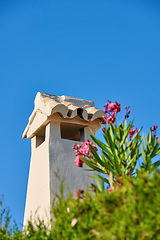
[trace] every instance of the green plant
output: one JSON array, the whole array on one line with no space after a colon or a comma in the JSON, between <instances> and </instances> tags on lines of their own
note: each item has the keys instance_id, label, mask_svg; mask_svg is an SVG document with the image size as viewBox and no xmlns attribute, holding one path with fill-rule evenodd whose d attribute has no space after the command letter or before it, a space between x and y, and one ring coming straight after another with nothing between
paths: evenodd
<instances>
[{"instance_id":1,"label":"green plant","mask_svg":"<svg viewBox=\"0 0 160 240\"><path fill-rule=\"evenodd\" d=\"M88 140L80 145L74 145L73 148L76 149L76 161L77 166L81 167L83 166L83 162L91 168L89 169L95 171L99 174L95 177L97 182L97 186L94 185L94 187L100 190L99 183L97 177L101 180L103 185L105 182L109 184L109 190L113 190L115 183L120 184L120 179L123 177L127 178L132 176L136 176L142 172L146 172L149 174L157 169L160 164L160 161L154 162L152 161L154 157L160 153L160 149L158 137L156 135L156 130L157 126L154 125L150 130L146 138L143 133L141 138L140 134L141 130L133 129L133 120L127 125L126 117L128 118L130 112L126 106L126 110L127 112L122 123L117 124L116 119L117 113L120 112L120 104L116 102L112 103L108 102L110 103L105 105L105 110L104 112L109 114L108 118L104 116L102 130L103 132L104 142L100 141L94 134L91 137L95 144L96 143L102 155L98 155L96 146L89 142ZM107 177L103 177L102 174L109 176ZM137 168L137 164L139 161L139 168ZM106 127L106 121L109 124Z\"/></svg>"},{"instance_id":2,"label":"green plant","mask_svg":"<svg viewBox=\"0 0 160 240\"><path fill-rule=\"evenodd\" d=\"M121 178L121 185L116 185L115 190L107 194L102 191L93 191L88 188L76 199L71 195L64 197L63 190L58 197L56 204L53 204L53 215L54 217L50 228L45 225L44 222L38 219L34 221L30 221L25 231L19 231L16 225L12 228L7 225L5 231L0 231L0 239L5 240L82 240L92 240L90 239L108 240L160 240L160 172L156 171L150 175L145 172L142 173L135 178ZM10 214L9 216L9 222L10 220Z\"/></svg>"},{"instance_id":3,"label":"green plant","mask_svg":"<svg viewBox=\"0 0 160 240\"><path fill-rule=\"evenodd\" d=\"M94 192L87 189L83 194L83 198L79 198L76 200L69 198L63 199L63 206L61 201L59 201L54 209L54 213L56 213L55 221L51 233L52 239L78 240L82 239L86 240L91 239L112 240L110 239L121 240L152 240L150 239L159 240L160 238L160 177L159 172L156 172L150 176L145 173L140 174L137 178L123 178L121 182L121 186L115 186L115 191L113 191L109 194L102 192Z\"/></svg>"}]
</instances>

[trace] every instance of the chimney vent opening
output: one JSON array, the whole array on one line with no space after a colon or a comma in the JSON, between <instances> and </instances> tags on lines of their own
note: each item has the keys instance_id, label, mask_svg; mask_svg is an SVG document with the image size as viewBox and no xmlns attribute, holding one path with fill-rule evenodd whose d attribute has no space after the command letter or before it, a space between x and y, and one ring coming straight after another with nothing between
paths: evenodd
<instances>
[{"instance_id":1,"label":"chimney vent opening","mask_svg":"<svg viewBox=\"0 0 160 240\"><path fill-rule=\"evenodd\" d=\"M39 130L36 135L36 148L40 146L45 140L45 127L44 127L40 129Z\"/></svg>"},{"instance_id":2,"label":"chimney vent opening","mask_svg":"<svg viewBox=\"0 0 160 240\"><path fill-rule=\"evenodd\" d=\"M60 127L61 131L61 137L62 139L66 139L71 140L84 142L84 126L83 126L76 124L61 123Z\"/></svg>"}]
</instances>

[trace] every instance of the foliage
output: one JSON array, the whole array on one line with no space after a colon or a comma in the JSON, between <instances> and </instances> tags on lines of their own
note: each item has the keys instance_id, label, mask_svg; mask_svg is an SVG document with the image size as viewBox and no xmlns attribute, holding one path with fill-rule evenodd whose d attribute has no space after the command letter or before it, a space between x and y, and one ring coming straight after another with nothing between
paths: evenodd
<instances>
[{"instance_id":1,"label":"foliage","mask_svg":"<svg viewBox=\"0 0 160 240\"><path fill-rule=\"evenodd\" d=\"M101 192L95 192L88 189L83 193L83 198L79 197L76 201L71 195L65 199L64 196L60 195L57 204L53 205L54 220L50 229L45 226L40 220L33 223L29 222L28 226L25 232L17 231L19 230L13 231L13 229L7 227L7 231L0 230L0 239L9 240L24 240L28 239L33 240L62 240L60 239L69 240L94 239L109 240L113 239L118 240L152 240L150 239L159 240L160 238L160 176L159 172L156 172L149 177L148 174L144 173L135 178L131 177L127 179L123 178L120 188L117 184L114 191L108 194Z\"/></svg>"},{"instance_id":2,"label":"foliage","mask_svg":"<svg viewBox=\"0 0 160 240\"><path fill-rule=\"evenodd\" d=\"M145 174L143 174L136 178L123 179L120 189L118 185L115 190L109 194L106 194L102 192L98 192L91 196L91 192L87 191L84 196L83 200L81 199L74 201L66 201L64 207L57 205L56 209L62 212L58 214L52 233L53 239L110 239L121 239L119 240L128 239L160 239L160 203L159 205L160 197L160 178L159 174L155 174L151 177Z\"/></svg>"},{"instance_id":3,"label":"foliage","mask_svg":"<svg viewBox=\"0 0 160 240\"><path fill-rule=\"evenodd\" d=\"M100 180L102 180L102 185L105 182L109 184L109 190L113 190L116 183L117 184L121 184L120 180L122 177L128 178L128 176L136 176L144 172L149 174L157 169L160 164L160 160L153 162L153 158L160 153L160 149L158 137L156 136L156 132L157 126L154 125L150 130L146 138L143 133L140 137L141 129L133 129L133 119L127 126L127 120L125 119L129 117L130 110L127 109L130 107L125 107L127 112L122 123L117 124L116 119L117 113L120 112L120 103L116 102L112 104L109 100L109 104L105 104L105 108L104 112L109 114L109 117L103 117L104 128L102 125L102 127L104 142L101 141L94 135L91 136L92 140L97 144L101 153L100 156L97 152L96 146L88 140L84 143L80 145L74 145L73 147L76 151L76 158L75 162L79 168L83 166L83 162L90 167L90 171L96 171ZM96 175L97 186L94 185L95 188L99 188L99 183ZM139 163L139 167L137 169L137 163ZM108 123L108 126L105 124Z\"/></svg>"}]
</instances>

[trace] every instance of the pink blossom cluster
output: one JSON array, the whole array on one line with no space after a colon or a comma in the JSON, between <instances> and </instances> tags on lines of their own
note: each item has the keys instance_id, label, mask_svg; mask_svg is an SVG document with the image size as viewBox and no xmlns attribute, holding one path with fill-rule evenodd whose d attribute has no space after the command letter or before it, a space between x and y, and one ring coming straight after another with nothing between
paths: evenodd
<instances>
[{"instance_id":1,"label":"pink blossom cluster","mask_svg":"<svg viewBox=\"0 0 160 240\"><path fill-rule=\"evenodd\" d=\"M109 193L113 191L114 191L114 187L112 186L111 186L107 189L108 193Z\"/></svg>"},{"instance_id":2,"label":"pink blossom cluster","mask_svg":"<svg viewBox=\"0 0 160 240\"><path fill-rule=\"evenodd\" d=\"M76 192L76 197L73 199L76 200L83 199L84 197L84 190L80 189Z\"/></svg>"},{"instance_id":3,"label":"pink blossom cluster","mask_svg":"<svg viewBox=\"0 0 160 240\"><path fill-rule=\"evenodd\" d=\"M159 127L155 125L153 125L151 131L153 132L153 136L154 136L156 140L158 138L156 134L156 129Z\"/></svg>"},{"instance_id":4,"label":"pink blossom cluster","mask_svg":"<svg viewBox=\"0 0 160 240\"><path fill-rule=\"evenodd\" d=\"M93 143L88 140L90 139L87 139L86 142L82 143L78 145L77 144L77 143L74 144L72 148L73 149L75 149L75 153L76 159L74 160L75 162L78 167L83 167L83 160L82 162L81 157L88 157L86 156L91 154L90 150L89 145L93 145L91 146L96 150L94 151L98 151L97 147L94 145L93 144Z\"/></svg>"},{"instance_id":5,"label":"pink blossom cluster","mask_svg":"<svg viewBox=\"0 0 160 240\"><path fill-rule=\"evenodd\" d=\"M131 129L130 128L129 136L131 139L136 132L137 134L138 129L137 128L133 129L134 125L133 125Z\"/></svg>"},{"instance_id":6,"label":"pink blossom cluster","mask_svg":"<svg viewBox=\"0 0 160 240\"><path fill-rule=\"evenodd\" d=\"M107 102L104 106L106 108L102 111L106 114L109 114L108 117L103 116L103 118L106 122L107 120L107 123L113 124L116 120L117 113L120 112L121 108L120 110L120 102L119 104L116 100L115 103L110 103L112 102L108 100L108 104Z\"/></svg>"}]
</instances>

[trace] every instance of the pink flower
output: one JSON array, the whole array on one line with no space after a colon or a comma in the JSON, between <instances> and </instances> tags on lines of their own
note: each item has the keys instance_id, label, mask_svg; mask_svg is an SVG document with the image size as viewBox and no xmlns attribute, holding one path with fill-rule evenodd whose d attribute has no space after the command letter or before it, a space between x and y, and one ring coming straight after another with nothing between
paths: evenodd
<instances>
[{"instance_id":1,"label":"pink flower","mask_svg":"<svg viewBox=\"0 0 160 240\"><path fill-rule=\"evenodd\" d=\"M107 118L107 122L111 124L113 124L115 121L115 116L113 115L109 115Z\"/></svg>"},{"instance_id":2,"label":"pink flower","mask_svg":"<svg viewBox=\"0 0 160 240\"><path fill-rule=\"evenodd\" d=\"M84 194L84 190L80 189L76 192L77 197L78 196L82 194Z\"/></svg>"},{"instance_id":3,"label":"pink flower","mask_svg":"<svg viewBox=\"0 0 160 240\"><path fill-rule=\"evenodd\" d=\"M80 189L76 192L76 198L74 198L75 200L82 199L83 199L84 195L82 194L84 194L84 190Z\"/></svg>"},{"instance_id":4,"label":"pink flower","mask_svg":"<svg viewBox=\"0 0 160 240\"><path fill-rule=\"evenodd\" d=\"M106 102L104 106L107 110L109 104L107 103Z\"/></svg>"},{"instance_id":5,"label":"pink flower","mask_svg":"<svg viewBox=\"0 0 160 240\"><path fill-rule=\"evenodd\" d=\"M120 112L120 102L119 104L116 100L115 103L111 103L108 105L108 109L112 112L114 111L115 112Z\"/></svg>"},{"instance_id":6,"label":"pink flower","mask_svg":"<svg viewBox=\"0 0 160 240\"><path fill-rule=\"evenodd\" d=\"M112 103L108 105L108 107L111 111L115 110L116 106L114 103Z\"/></svg>"},{"instance_id":7,"label":"pink flower","mask_svg":"<svg viewBox=\"0 0 160 240\"><path fill-rule=\"evenodd\" d=\"M107 189L108 193L109 193L113 191L114 189L113 185L111 188L111 186Z\"/></svg>"},{"instance_id":8,"label":"pink flower","mask_svg":"<svg viewBox=\"0 0 160 240\"><path fill-rule=\"evenodd\" d=\"M135 133L137 133L138 129L137 128L133 129L134 126L131 127L133 128L131 128L129 133L129 137L132 138Z\"/></svg>"},{"instance_id":9,"label":"pink flower","mask_svg":"<svg viewBox=\"0 0 160 240\"><path fill-rule=\"evenodd\" d=\"M132 138L132 136L133 136L135 132L134 129L131 129L129 133L129 137Z\"/></svg>"},{"instance_id":10,"label":"pink flower","mask_svg":"<svg viewBox=\"0 0 160 240\"><path fill-rule=\"evenodd\" d=\"M93 144L92 142L91 142L87 139L88 140L80 145L84 147L82 149L81 147L80 153L85 156L85 154L89 155L90 154L90 150L89 145L90 145L96 150L94 151L98 151L97 147L94 145Z\"/></svg>"},{"instance_id":11,"label":"pink flower","mask_svg":"<svg viewBox=\"0 0 160 240\"><path fill-rule=\"evenodd\" d=\"M158 126L153 125L151 131L156 131L156 130Z\"/></svg>"},{"instance_id":12,"label":"pink flower","mask_svg":"<svg viewBox=\"0 0 160 240\"><path fill-rule=\"evenodd\" d=\"M83 162L78 155L74 161L78 167L83 167Z\"/></svg>"},{"instance_id":13,"label":"pink flower","mask_svg":"<svg viewBox=\"0 0 160 240\"><path fill-rule=\"evenodd\" d=\"M158 138L156 134L156 131L158 127L159 126L153 125L151 131L153 132L153 136L154 136L156 140Z\"/></svg>"},{"instance_id":14,"label":"pink flower","mask_svg":"<svg viewBox=\"0 0 160 240\"><path fill-rule=\"evenodd\" d=\"M159 137L154 134L155 139L159 139L157 138Z\"/></svg>"},{"instance_id":15,"label":"pink flower","mask_svg":"<svg viewBox=\"0 0 160 240\"><path fill-rule=\"evenodd\" d=\"M112 111L116 112L120 112L120 102L119 104L116 100L115 103L110 103L112 102L108 100L108 104L107 102L104 106L106 111L105 112L105 113L110 112L114 112Z\"/></svg>"},{"instance_id":16,"label":"pink flower","mask_svg":"<svg viewBox=\"0 0 160 240\"><path fill-rule=\"evenodd\" d=\"M116 100L115 102L116 106L116 112L120 112L121 111L120 106L120 102L119 104Z\"/></svg>"},{"instance_id":17,"label":"pink flower","mask_svg":"<svg viewBox=\"0 0 160 240\"><path fill-rule=\"evenodd\" d=\"M75 153L76 159L74 160L77 166L79 167L83 167L83 162L80 157L80 156L83 157L87 157L87 155L92 155L90 151L89 145L90 147L90 145L95 149L93 150L98 151L97 147L94 145L93 144L93 143L88 140L90 139L87 139L87 141L83 143L79 144L81 145L74 144L72 148L76 150Z\"/></svg>"},{"instance_id":18,"label":"pink flower","mask_svg":"<svg viewBox=\"0 0 160 240\"><path fill-rule=\"evenodd\" d=\"M129 118L130 110L127 110L131 107L127 106L129 107L125 106L126 111L126 115L124 116L124 120L125 119Z\"/></svg>"},{"instance_id":19,"label":"pink flower","mask_svg":"<svg viewBox=\"0 0 160 240\"><path fill-rule=\"evenodd\" d=\"M115 103L110 103L112 102L108 100L108 101L109 102L104 105L105 109L103 111L106 115L108 112L109 116L107 118L107 122L111 124L113 124L116 120L117 113L120 112L120 102L119 104L116 100ZM105 116L102 121L102 124L106 124L107 123L103 120L106 120Z\"/></svg>"}]
</instances>

